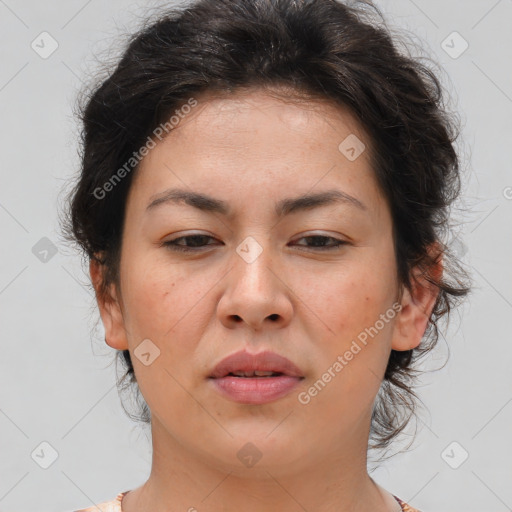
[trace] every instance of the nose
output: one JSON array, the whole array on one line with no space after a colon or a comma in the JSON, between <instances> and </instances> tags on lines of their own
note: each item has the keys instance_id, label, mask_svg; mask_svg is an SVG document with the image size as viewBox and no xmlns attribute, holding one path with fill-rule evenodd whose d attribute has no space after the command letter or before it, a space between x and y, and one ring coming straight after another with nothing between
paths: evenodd
<instances>
[{"instance_id":1,"label":"nose","mask_svg":"<svg viewBox=\"0 0 512 512\"><path fill-rule=\"evenodd\" d=\"M224 282L224 288L217 307L217 312L223 325L228 328L232 329L239 325L243 324L256 331L268 328L282 328L290 323L293 313L293 292L286 280L282 264L278 262L277 257L272 257L270 248L266 248L253 260L244 259L243 252L233 254L233 265Z\"/></svg>"}]
</instances>

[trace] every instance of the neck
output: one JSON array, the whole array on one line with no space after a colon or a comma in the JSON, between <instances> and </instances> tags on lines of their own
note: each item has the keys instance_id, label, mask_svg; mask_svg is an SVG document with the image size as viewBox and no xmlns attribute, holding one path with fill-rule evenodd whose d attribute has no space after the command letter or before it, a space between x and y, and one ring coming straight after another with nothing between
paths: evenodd
<instances>
[{"instance_id":1,"label":"neck","mask_svg":"<svg viewBox=\"0 0 512 512\"><path fill-rule=\"evenodd\" d=\"M228 512L242 510L246 512L266 512L273 509L282 512L294 512L305 510L319 512L395 512L401 509L395 499L371 479L366 470L366 456L357 459L354 454L361 453L366 454L366 450L346 446L308 462L298 460L291 472L289 463L284 467L263 465L263 460L250 468L239 468L218 463L210 460L203 454L192 453L168 434L160 423L153 416L152 422L153 457L151 474L146 483L125 496L122 503L123 512L160 512L172 510L211 512L222 510Z\"/></svg>"}]
</instances>

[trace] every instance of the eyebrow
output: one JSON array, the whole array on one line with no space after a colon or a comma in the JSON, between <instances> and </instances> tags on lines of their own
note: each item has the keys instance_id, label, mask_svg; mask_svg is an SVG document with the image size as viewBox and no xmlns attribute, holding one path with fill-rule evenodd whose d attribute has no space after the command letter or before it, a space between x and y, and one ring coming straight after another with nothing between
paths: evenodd
<instances>
[{"instance_id":1,"label":"eyebrow","mask_svg":"<svg viewBox=\"0 0 512 512\"><path fill-rule=\"evenodd\" d=\"M356 198L346 193L336 189L333 189L313 194L307 194L294 198L287 198L280 201L276 204L275 209L276 216L280 218L293 213L333 204L346 204L354 206L363 211L367 211L366 206ZM147 206L146 211L150 211L161 205L170 203L178 204L181 202L203 211L211 213L216 213L225 216L229 216L232 212L227 202L209 196L204 194L186 190L173 188L151 197L151 201Z\"/></svg>"}]
</instances>

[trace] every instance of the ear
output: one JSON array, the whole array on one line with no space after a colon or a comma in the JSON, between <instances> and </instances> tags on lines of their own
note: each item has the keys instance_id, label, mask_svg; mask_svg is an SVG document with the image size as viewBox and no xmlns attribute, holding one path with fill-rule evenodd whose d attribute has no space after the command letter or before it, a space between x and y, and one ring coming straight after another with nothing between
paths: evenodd
<instances>
[{"instance_id":1,"label":"ear","mask_svg":"<svg viewBox=\"0 0 512 512\"><path fill-rule=\"evenodd\" d=\"M392 339L392 349L398 351L404 351L414 349L420 344L427 327L427 324L439 293L439 288L432 284L423 276L418 268L412 270L412 292L404 288L401 300L401 304L402 308L395 323ZM438 281L441 279L443 272L443 265L442 260L443 256L442 247L438 242L434 242L428 250L432 257L434 257L434 262L428 271L431 277Z\"/></svg>"},{"instance_id":2,"label":"ear","mask_svg":"<svg viewBox=\"0 0 512 512\"><path fill-rule=\"evenodd\" d=\"M115 285L111 284L109 288L107 296L101 292L101 284L104 278L104 268L102 264L92 259L91 258L89 267L91 279L96 293L96 298L105 332L105 341L111 347L120 350L124 350L128 349L128 345L123 315L117 295Z\"/></svg>"}]
</instances>

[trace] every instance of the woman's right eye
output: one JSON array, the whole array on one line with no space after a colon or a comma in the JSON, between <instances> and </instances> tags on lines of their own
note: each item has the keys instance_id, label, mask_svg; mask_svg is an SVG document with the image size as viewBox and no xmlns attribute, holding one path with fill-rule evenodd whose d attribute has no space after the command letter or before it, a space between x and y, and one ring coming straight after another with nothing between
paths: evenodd
<instances>
[{"instance_id":1,"label":"woman's right eye","mask_svg":"<svg viewBox=\"0 0 512 512\"><path fill-rule=\"evenodd\" d=\"M210 239L214 240L214 238L208 235L203 235L192 235L179 237L175 239L163 242L162 245L174 251L187 252L198 252L197 249L201 249L207 245L213 245L211 244L202 244L200 243L206 239ZM192 241L191 246L183 245L177 242L183 240Z\"/></svg>"}]
</instances>

